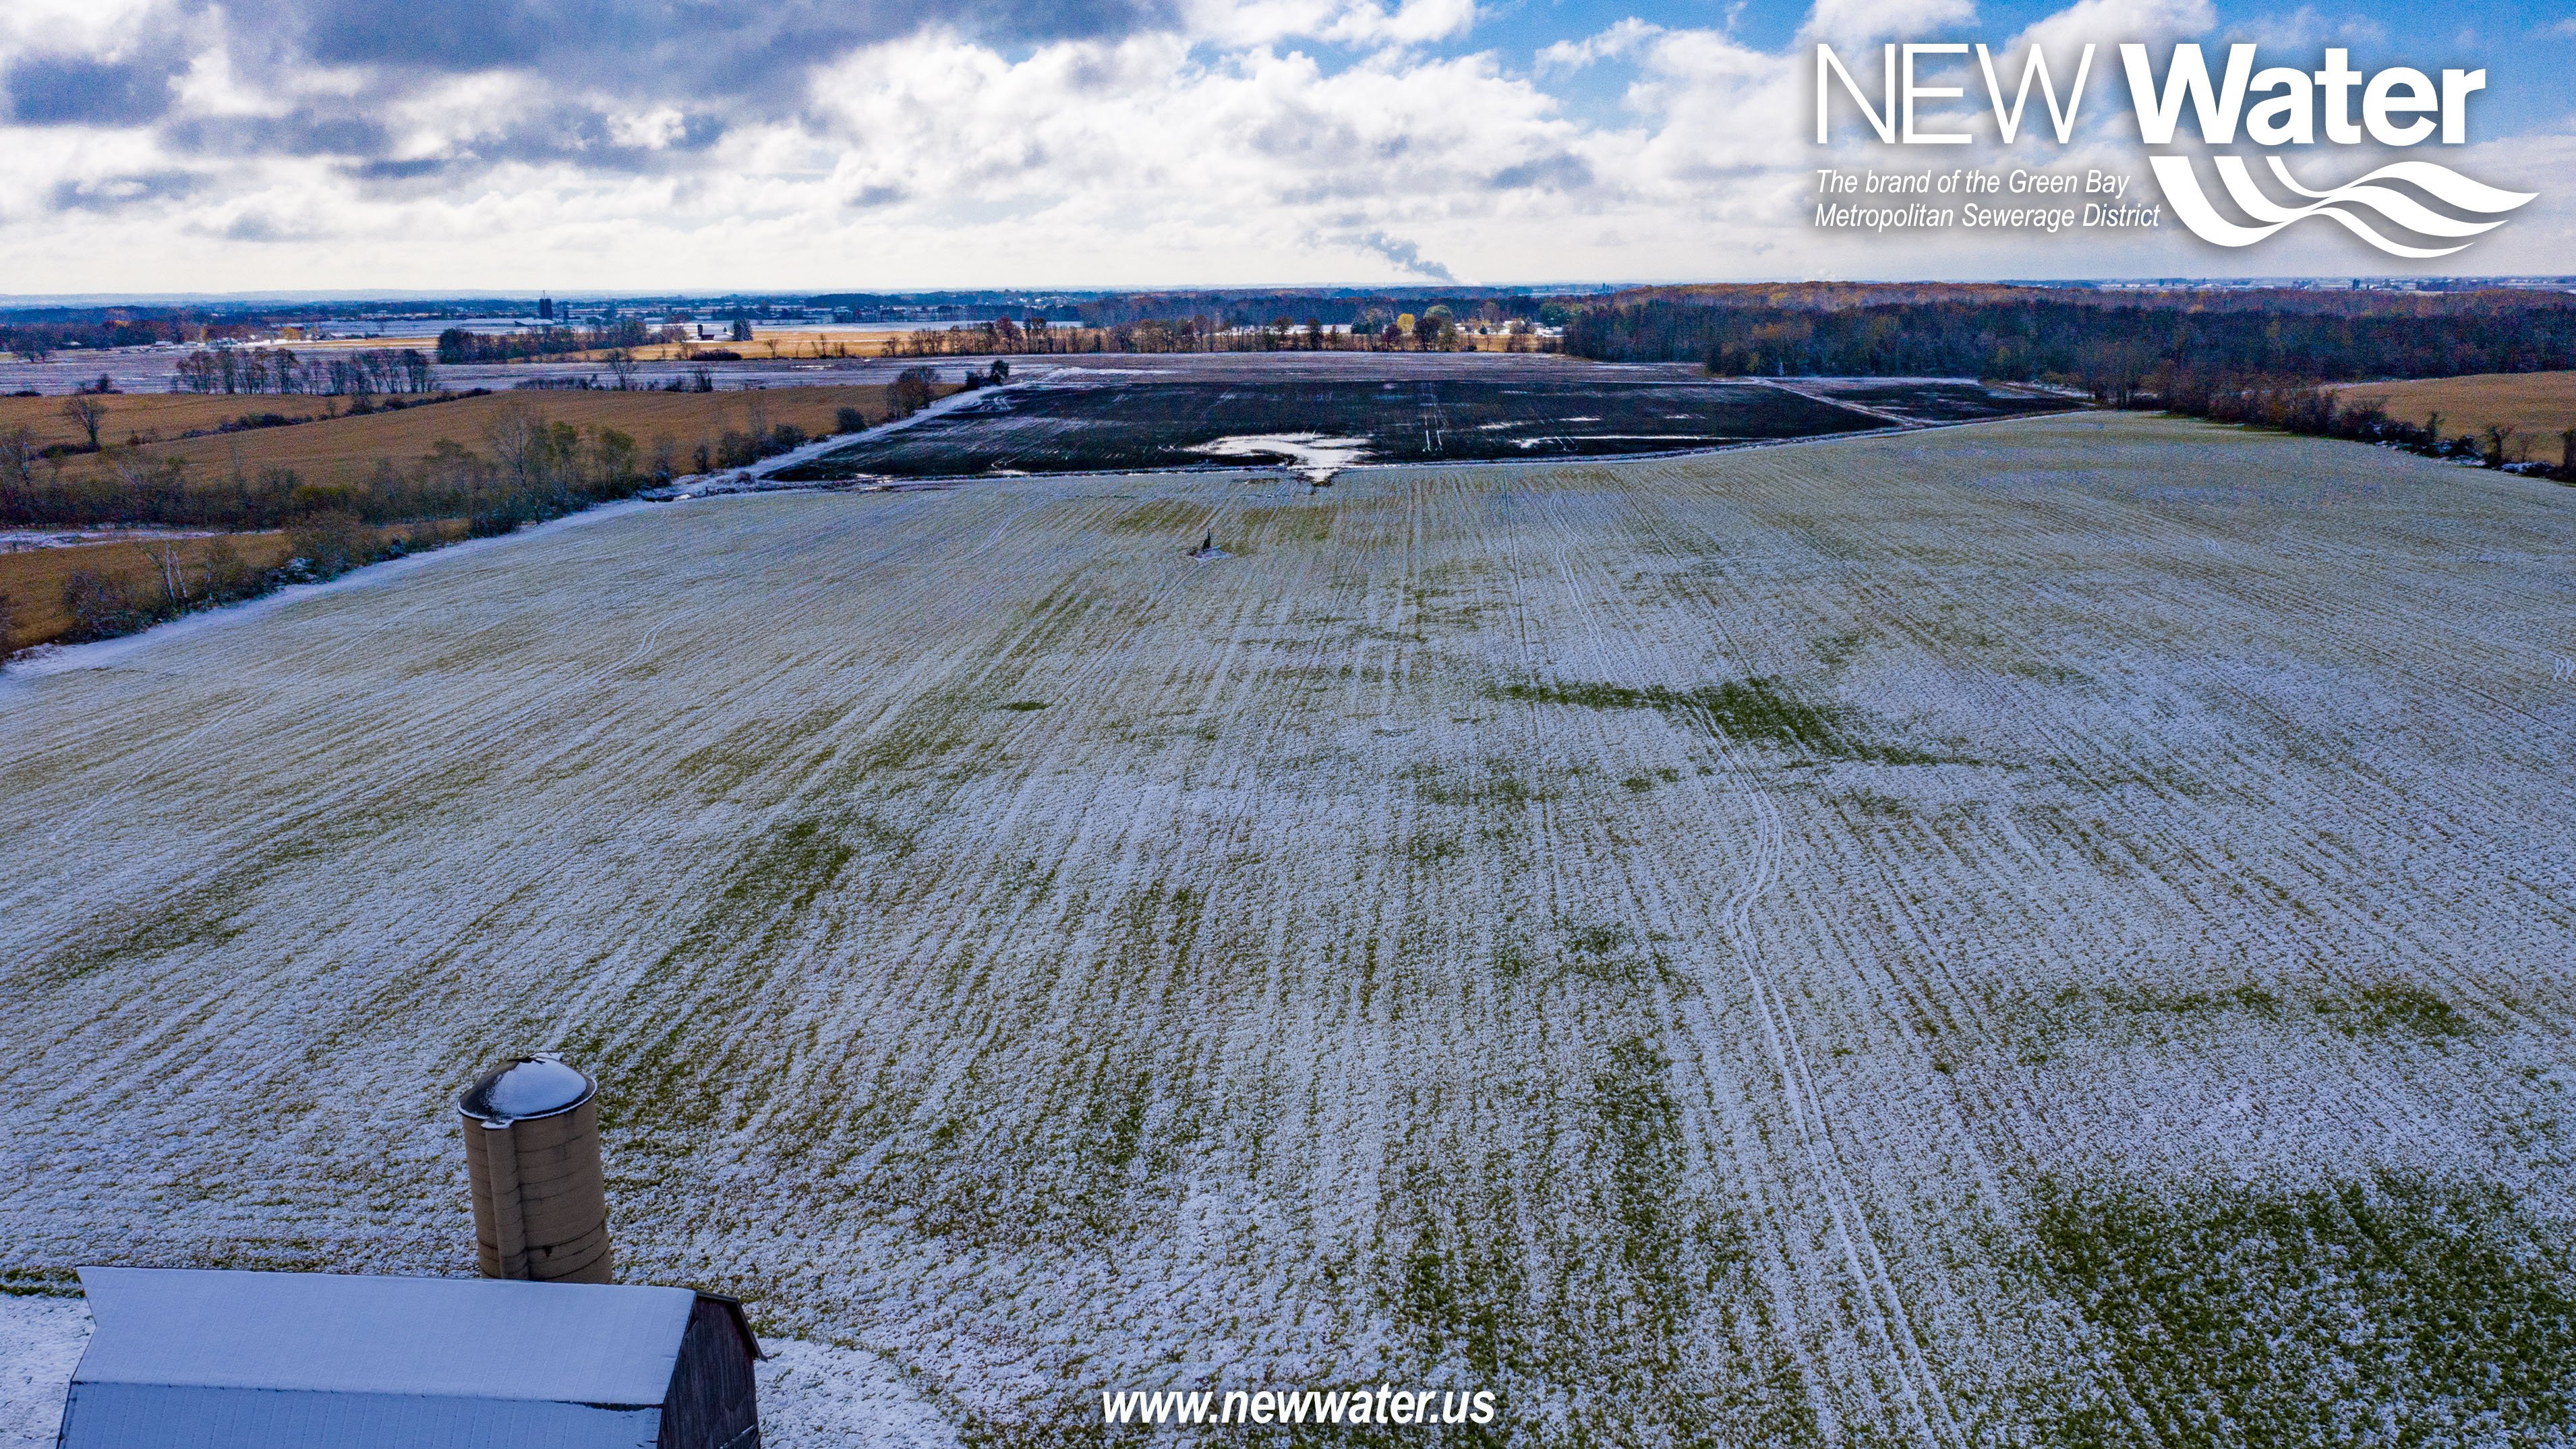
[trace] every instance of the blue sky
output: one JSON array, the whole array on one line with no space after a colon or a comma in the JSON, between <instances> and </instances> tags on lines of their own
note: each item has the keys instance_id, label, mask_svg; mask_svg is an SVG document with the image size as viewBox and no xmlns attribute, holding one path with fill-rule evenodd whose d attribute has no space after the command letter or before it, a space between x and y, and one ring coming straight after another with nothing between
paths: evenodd
<instances>
[{"instance_id":1,"label":"blue sky","mask_svg":"<svg viewBox=\"0 0 2576 1449\"><path fill-rule=\"evenodd\" d=\"M2576 270L2576 220L2553 183L2576 172L2576 8L2565 4L2242 4L2211 0L1758 0L1641 4L1580 0L979 0L949 6L821 0L473 0L398 9L370 0L13 0L0 17L0 287L16 293L353 287L596 289L1295 284L1453 277L1468 282ZM2140 236L1946 233L1895 240L1824 233L1814 225L1815 167L2040 164L2146 171L2108 50L2098 61L2082 136L2063 153L1982 145L1939 157L1813 146L1810 44L1824 34L1854 54L1884 39L2011 43L2031 31L2070 51L2075 41L2258 40L2268 63L2314 64L2325 45L2348 45L2358 66L2486 67L2490 90L2473 103L2473 143L2442 158L2477 178L2542 197L2458 256L2399 266L2317 221L2245 250L2217 249L2171 230ZM2331 183L2375 157L2296 157Z\"/></svg>"}]
</instances>

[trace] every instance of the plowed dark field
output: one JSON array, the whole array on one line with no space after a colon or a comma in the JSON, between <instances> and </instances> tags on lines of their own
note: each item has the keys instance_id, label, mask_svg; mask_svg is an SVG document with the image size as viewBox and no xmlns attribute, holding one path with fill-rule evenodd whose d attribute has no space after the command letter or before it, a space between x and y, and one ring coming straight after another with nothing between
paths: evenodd
<instances>
[{"instance_id":1,"label":"plowed dark field","mask_svg":"<svg viewBox=\"0 0 2576 1449\"><path fill-rule=\"evenodd\" d=\"M1676 453L1740 443L1866 431L1907 423L2064 408L2063 401L1996 394L1963 382L1885 383L1857 407L1765 384L1629 377L1467 379L1451 377L1368 378L1292 377L1056 382L1008 389L780 472L782 480L820 481L876 474L907 478L1138 470L1263 460L1258 451L1208 451L1219 440L1302 435L1355 442L1361 464L1486 461ZM1930 417L1908 414L1900 405L1919 391L1941 394Z\"/></svg>"}]
</instances>

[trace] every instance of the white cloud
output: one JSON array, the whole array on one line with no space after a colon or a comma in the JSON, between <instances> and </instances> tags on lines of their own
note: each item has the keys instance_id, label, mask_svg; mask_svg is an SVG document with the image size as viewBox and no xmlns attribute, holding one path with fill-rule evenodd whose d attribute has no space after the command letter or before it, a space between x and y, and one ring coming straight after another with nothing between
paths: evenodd
<instances>
[{"instance_id":1,"label":"white cloud","mask_svg":"<svg viewBox=\"0 0 2576 1449\"><path fill-rule=\"evenodd\" d=\"M1803 43L1823 41L1842 46L1889 40L1930 42L1955 38L1945 32L1972 22L1976 14L1972 0L1817 0L1799 37Z\"/></svg>"},{"instance_id":2,"label":"white cloud","mask_svg":"<svg viewBox=\"0 0 2576 1449\"><path fill-rule=\"evenodd\" d=\"M1664 28L1635 17L1629 17L1594 35L1577 40L1555 42L1536 53L1536 70L1542 74L1578 70L1605 59L1624 59L1666 32Z\"/></svg>"},{"instance_id":3,"label":"white cloud","mask_svg":"<svg viewBox=\"0 0 2576 1449\"><path fill-rule=\"evenodd\" d=\"M1309 283L1455 274L1465 280L2214 270L2239 261L2168 244L1947 237L1860 243L1811 228L1815 166L1866 152L1815 149L1809 52L1814 37L1979 40L1967 0L1821 0L1790 48L1766 51L1719 29L1673 29L1636 17L1542 49L1528 74L1459 43L1476 19L1471 0L1189 0L1146 24L1072 26L1054 38L1010 40L960 26L880 36L833 48L767 87L625 84L615 66L583 72L502 60L413 75L347 59L283 66L237 31L157 13L147 45L87 22L90 6L24 0L1 15L0 68L28 54L26 12L62 20L46 33L163 57L173 109L144 124L0 124L0 272L11 291L562 285L567 276L606 288ZM2008 79L2024 46L2044 45L2062 86L2082 45L2211 34L2210 0L2076 0L1998 48ZM1549 80L1612 59L1635 67L1617 116L1580 119L1548 91ZM2026 115L2025 158L2136 170L2134 151L2095 123L2063 154ZM2113 57L2097 54L2085 116L2100 124L2122 112ZM1874 157L1879 165L1992 162L1995 152ZM2293 252L2269 248L2242 263L2287 270ZM2481 265L2506 266L2516 244L2481 247ZM1960 109L1984 114L1981 82Z\"/></svg>"}]
</instances>

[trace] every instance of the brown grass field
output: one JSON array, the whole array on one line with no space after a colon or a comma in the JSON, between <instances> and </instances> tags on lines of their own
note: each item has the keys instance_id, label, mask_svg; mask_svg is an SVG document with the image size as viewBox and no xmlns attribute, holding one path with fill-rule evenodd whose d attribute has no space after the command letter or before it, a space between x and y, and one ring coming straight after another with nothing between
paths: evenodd
<instances>
[{"instance_id":1,"label":"brown grass field","mask_svg":"<svg viewBox=\"0 0 2576 1449\"><path fill-rule=\"evenodd\" d=\"M306 396L272 396L157 394L109 394L97 398L108 414L100 430L100 442L112 446L126 444L138 436L146 441L174 438L191 430L209 429L246 414L276 413L291 417L318 417L338 406L340 400ZM86 442L85 432L62 411L67 399L56 394L39 397L0 397L0 432L22 425L34 432L38 446Z\"/></svg>"},{"instance_id":2,"label":"brown grass field","mask_svg":"<svg viewBox=\"0 0 2576 1449\"><path fill-rule=\"evenodd\" d=\"M164 546L176 547L183 568L194 575L203 569L208 550L219 541L228 544L241 564L257 571L277 567L293 555L293 543L288 530L172 537L141 537L74 546L0 552L0 597L8 601L5 630L0 630L0 655L56 639L72 628L74 620L63 607L64 584L75 570L86 568L106 573L132 585L150 586L159 574L157 551ZM433 538L450 543L465 536L464 522L450 518L369 529L379 543L399 534L419 543Z\"/></svg>"},{"instance_id":3,"label":"brown grass field","mask_svg":"<svg viewBox=\"0 0 2576 1449\"><path fill-rule=\"evenodd\" d=\"M191 477L208 478L287 467L312 483L364 483L381 459L409 465L446 438L481 453L493 422L508 409L525 409L548 421L617 429L633 436L649 455L657 438L668 438L682 454L728 430L750 430L756 420L766 428L788 422L818 436L832 430L839 407L857 407L874 423L891 414L886 388L880 386L848 386L693 393L586 391L518 391L355 417L332 418L301 425L148 445L151 456L185 458ZM236 411L280 400L235 398ZM73 468L96 461L81 457L66 463Z\"/></svg>"},{"instance_id":4,"label":"brown grass field","mask_svg":"<svg viewBox=\"0 0 2576 1449\"><path fill-rule=\"evenodd\" d=\"M63 607L64 583L75 570L89 568L135 583L147 582L159 572L143 541L115 541L80 546L31 549L0 553L0 596L8 600L6 637L0 637L0 655L56 638L72 627L73 620ZM273 568L290 557L286 533L276 531L150 541L175 545L187 568L201 568L207 550L219 537L227 541L244 564L257 569Z\"/></svg>"},{"instance_id":5,"label":"brown grass field","mask_svg":"<svg viewBox=\"0 0 2576 1449\"><path fill-rule=\"evenodd\" d=\"M2387 383L2351 384L2338 389L2348 397L2381 399L2392 418L2421 425L2434 410L2442 413L2445 436L2478 435L2490 424L2529 435L2528 449L2532 458L2556 462L2560 452L2559 433L2576 425L2576 371L2514 374L2487 374Z\"/></svg>"},{"instance_id":6,"label":"brown grass field","mask_svg":"<svg viewBox=\"0 0 2576 1449\"><path fill-rule=\"evenodd\" d=\"M311 483L365 484L382 461L411 464L444 439L487 453L486 435L503 412L520 408L550 422L624 430L649 452L664 438L683 456L722 433L791 424L818 436L834 430L841 407L857 407L873 424L890 416L889 389L876 385L694 393L516 391L360 416L320 417L310 423L142 444L147 456L185 458L191 478L208 479L289 468ZM10 602L0 654L57 638L73 625L62 607L63 583L74 570L87 566L141 582L157 571L140 540L0 553L0 595ZM102 441L203 427L248 411L316 415L340 400L299 397L110 395ZM60 413L62 397L0 399L0 428L26 424L47 442L78 440L78 428ZM240 560L254 568L272 568L290 555L284 532L228 535ZM175 541L186 567L199 567L213 535ZM462 534L461 521L399 525L379 532ZM105 466L95 454L63 459L65 469L84 470Z\"/></svg>"}]
</instances>

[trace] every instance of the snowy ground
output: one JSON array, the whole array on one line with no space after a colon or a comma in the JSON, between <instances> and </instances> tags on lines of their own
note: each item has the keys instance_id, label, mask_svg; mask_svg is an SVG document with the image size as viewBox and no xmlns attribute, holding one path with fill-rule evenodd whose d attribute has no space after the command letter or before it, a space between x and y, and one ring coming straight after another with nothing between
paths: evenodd
<instances>
[{"instance_id":1,"label":"snowy ground","mask_svg":"<svg viewBox=\"0 0 2576 1449\"><path fill-rule=\"evenodd\" d=\"M0 1449L52 1449L67 1387L90 1328L85 1304L75 1298L0 1296Z\"/></svg>"},{"instance_id":2,"label":"snowy ground","mask_svg":"<svg viewBox=\"0 0 2576 1449\"><path fill-rule=\"evenodd\" d=\"M2576 1410L2569 1134L2576 912L2571 591L2576 492L2349 446L2130 417L2079 417L1681 459L1555 467L1352 471L1324 491L1206 476L1022 480L916 494L755 496L630 512L465 552L0 688L0 1279L53 1282L84 1261L453 1272L472 1255L451 1095L503 1052L559 1049L603 1075L621 1271L742 1294L766 1334L873 1349L952 1424L1007 1444L1083 1423L1104 1388L1412 1382L1498 1387L1510 1438L1532 1443L2566 1443Z\"/></svg>"}]
</instances>

